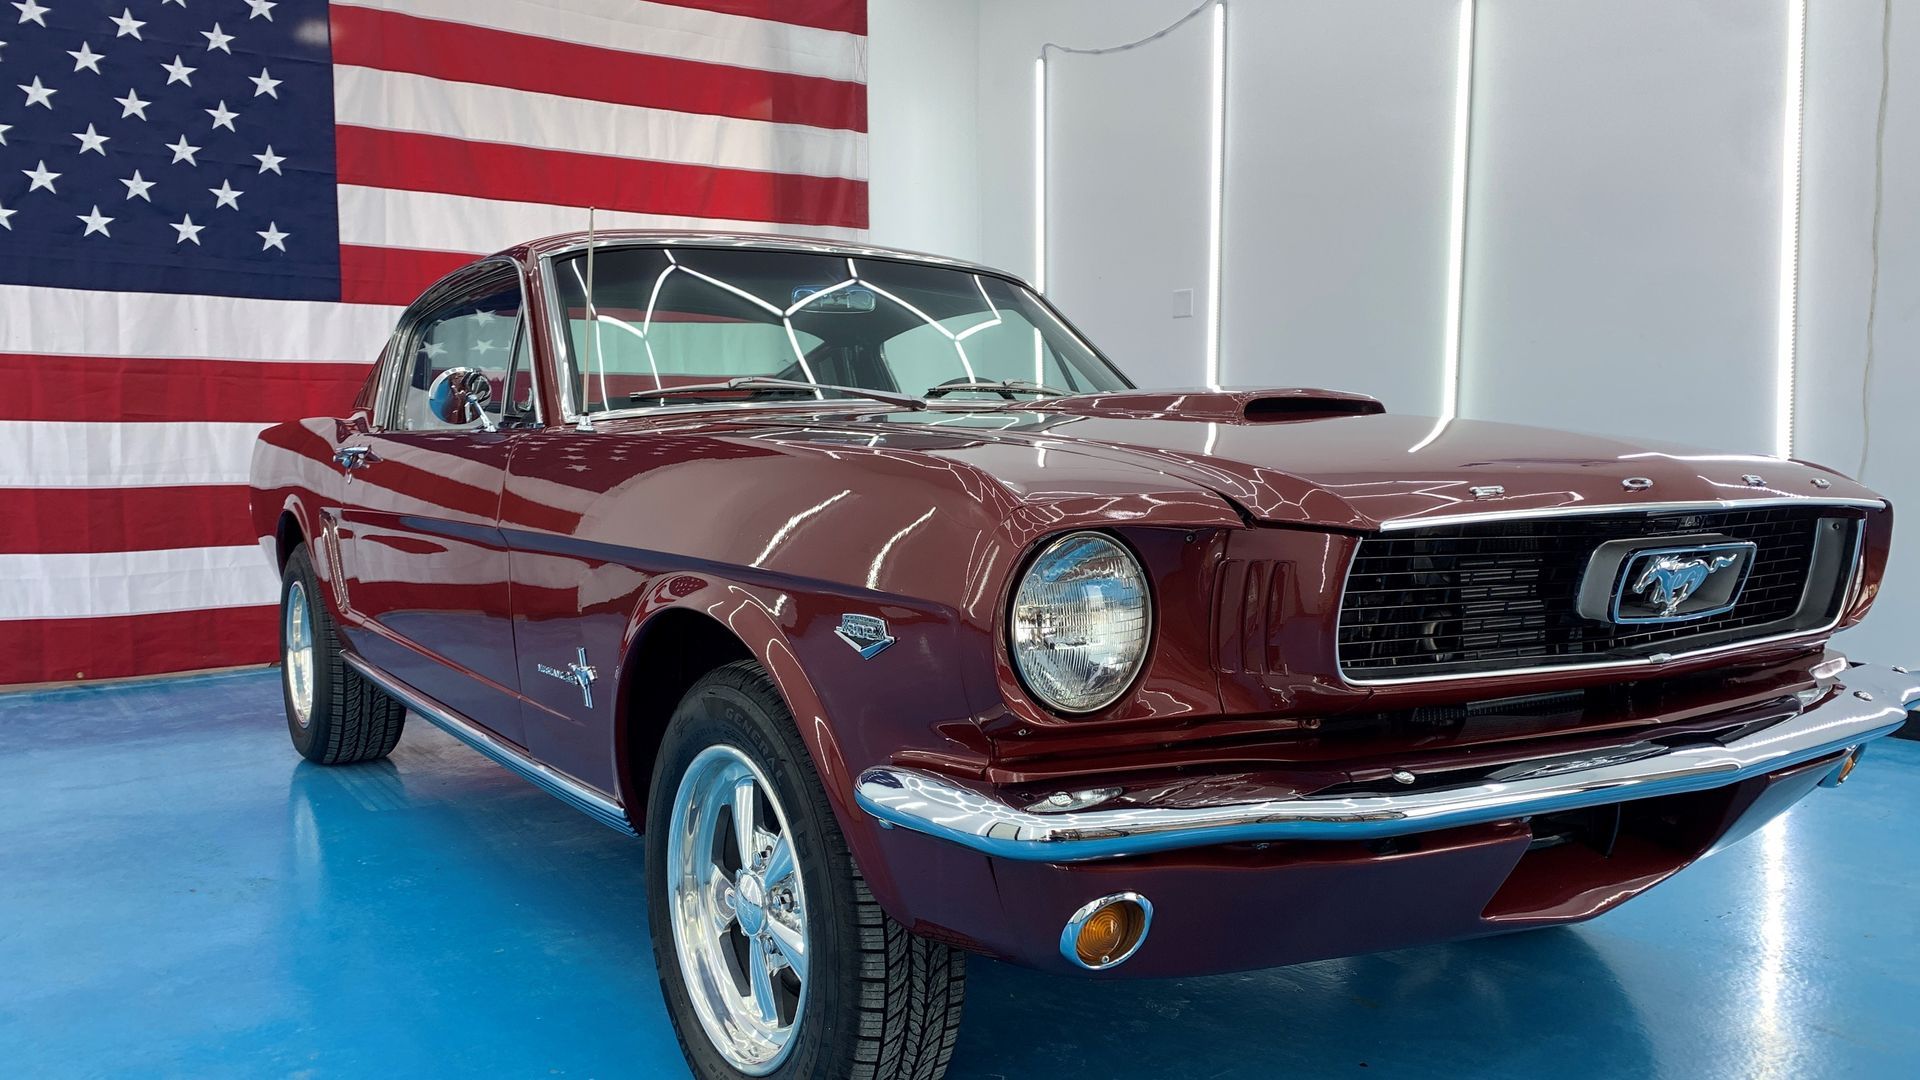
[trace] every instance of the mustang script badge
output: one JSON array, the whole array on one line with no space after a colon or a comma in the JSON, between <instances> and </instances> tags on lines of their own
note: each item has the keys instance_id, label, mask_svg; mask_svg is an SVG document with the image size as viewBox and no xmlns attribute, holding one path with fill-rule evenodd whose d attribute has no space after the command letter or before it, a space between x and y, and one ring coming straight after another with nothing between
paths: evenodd
<instances>
[{"instance_id":1,"label":"mustang script badge","mask_svg":"<svg viewBox=\"0 0 1920 1080\"><path fill-rule=\"evenodd\" d=\"M834 632L838 637L856 650L863 659L871 659L893 644L896 639L889 635L887 623L882 619L873 616L849 613L842 616L840 623Z\"/></svg>"}]
</instances>

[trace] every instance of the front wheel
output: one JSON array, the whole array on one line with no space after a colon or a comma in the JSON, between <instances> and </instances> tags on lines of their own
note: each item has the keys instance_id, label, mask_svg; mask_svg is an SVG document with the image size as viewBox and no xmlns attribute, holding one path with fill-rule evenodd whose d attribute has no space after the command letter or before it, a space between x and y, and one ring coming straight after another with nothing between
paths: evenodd
<instances>
[{"instance_id":1,"label":"front wheel","mask_svg":"<svg viewBox=\"0 0 1920 1080\"><path fill-rule=\"evenodd\" d=\"M702 1080L731 1080L743 1076L935 1080L944 1074L954 1046L964 990L964 955L911 934L881 911L856 868L783 699L756 663L744 661L720 667L694 684L671 719L652 776L647 836L650 924L664 997L688 1063Z\"/></svg>"},{"instance_id":2,"label":"front wheel","mask_svg":"<svg viewBox=\"0 0 1920 1080\"><path fill-rule=\"evenodd\" d=\"M284 568L280 608L283 695L290 738L296 750L309 760L324 765L348 764L384 758L394 749L402 733L406 708L349 666L342 655L338 634L313 568L308 547L303 543L294 549Z\"/></svg>"}]
</instances>

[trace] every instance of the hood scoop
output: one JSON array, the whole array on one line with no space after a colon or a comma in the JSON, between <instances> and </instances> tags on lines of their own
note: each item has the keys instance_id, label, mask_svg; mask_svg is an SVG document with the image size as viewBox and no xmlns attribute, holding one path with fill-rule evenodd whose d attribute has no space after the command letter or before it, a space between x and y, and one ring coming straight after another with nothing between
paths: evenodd
<instances>
[{"instance_id":1,"label":"hood scoop","mask_svg":"<svg viewBox=\"0 0 1920 1080\"><path fill-rule=\"evenodd\" d=\"M1107 418L1168 420L1239 424L1267 424L1380 414L1385 411L1381 401L1365 395L1316 389L1278 388L1271 389L1127 391L1076 396L1031 404L1023 408Z\"/></svg>"}]
</instances>

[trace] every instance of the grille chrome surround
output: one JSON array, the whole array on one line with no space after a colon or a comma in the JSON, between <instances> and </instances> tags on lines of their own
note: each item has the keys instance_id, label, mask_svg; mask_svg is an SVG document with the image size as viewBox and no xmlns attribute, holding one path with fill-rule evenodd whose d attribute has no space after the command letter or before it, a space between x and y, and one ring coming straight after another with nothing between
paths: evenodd
<instances>
[{"instance_id":1,"label":"grille chrome surround","mask_svg":"<svg viewBox=\"0 0 1920 1080\"><path fill-rule=\"evenodd\" d=\"M1343 583L1336 637L1337 672L1344 684L1369 687L1641 667L1743 650L1787 640L1817 637L1839 625L1856 587L1865 528L1861 512L1884 504L1863 505L1856 500L1792 500L1582 508L1581 514L1507 512L1461 516L1436 523L1401 523L1361 541ZM1664 536L1707 527L1761 540L1762 559L1774 562L1773 583L1757 595L1772 605L1645 631L1639 627L1582 622L1572 609L1580 576L1568 566L1583 566L1595 545L1624 537L1656 543ZM1405 642L1415 633L1378 633L1395 624L1383 615L1426 614L1439 607L1462 645L1452 650L1408 651ZM1358 604L1356 580L1376 595L1400 593L1398 602ZM1419 558L1443 565L1369 572L1366 563L1410 563ZM1783 533L1795 527L1805 531L1798 551L1781 551ZM1837 519L1847 533L1821 541L1817 529ZM1519 546L1516 550L1485 552L1470 546L1490 540ZM1831 592L1812 590L1816 573L1829 575ZM1436 549L1429 556L1399 554L1424 543ZM1401 589L1379 587L1396 574L1410 583ZM1405 594L1427 592L1440 599L1410 603ZM1558 542L1558 551L1525 550L1529 542L1544 549ZM1381 645L1401 647L1400 654L1382 653ZM1546 567L1548 557L1562 559L1563 566ZM1547 573L1558 570L1559 580L1545 583ZM1429 630L1429 644L1445 635ZM1420 577L1445 579L1436 586Z\"/></svg>"}]
</instances>

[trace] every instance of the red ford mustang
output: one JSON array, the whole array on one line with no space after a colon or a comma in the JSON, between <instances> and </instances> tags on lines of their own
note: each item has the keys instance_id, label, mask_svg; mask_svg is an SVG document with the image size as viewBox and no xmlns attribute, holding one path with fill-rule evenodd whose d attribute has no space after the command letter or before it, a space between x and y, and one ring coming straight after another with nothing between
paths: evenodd
<instances>
[{"instance_id":1,"label":"red ford mustang","mask_svg":"<svg viewBox=\"0 0 1920 1080\"><path fill-rule=\"evenodd\" d=\"M1899 727L1920 677L1846 663L1826 643L1868 611L1888 555L1891 509L1844 476L1798 462L1654 448L1501 424L1388 416L1374 399L1315 390L1141 391L1017 278L945 259L810 240L632 233L553 237L481 260L439 282L403 315L363 391L343 416L286 423L263 432L253 457L253 519L283 581L284 699L295 748L323 765L370 760L392 751L409 710L647 847L650 921L664 996L697 1075L938 1077L954 1047L966 951L1106 978L1228 971L1583 920L1623 902L1850 772L1866 743Z\"/></svg>"}]
</instances>

